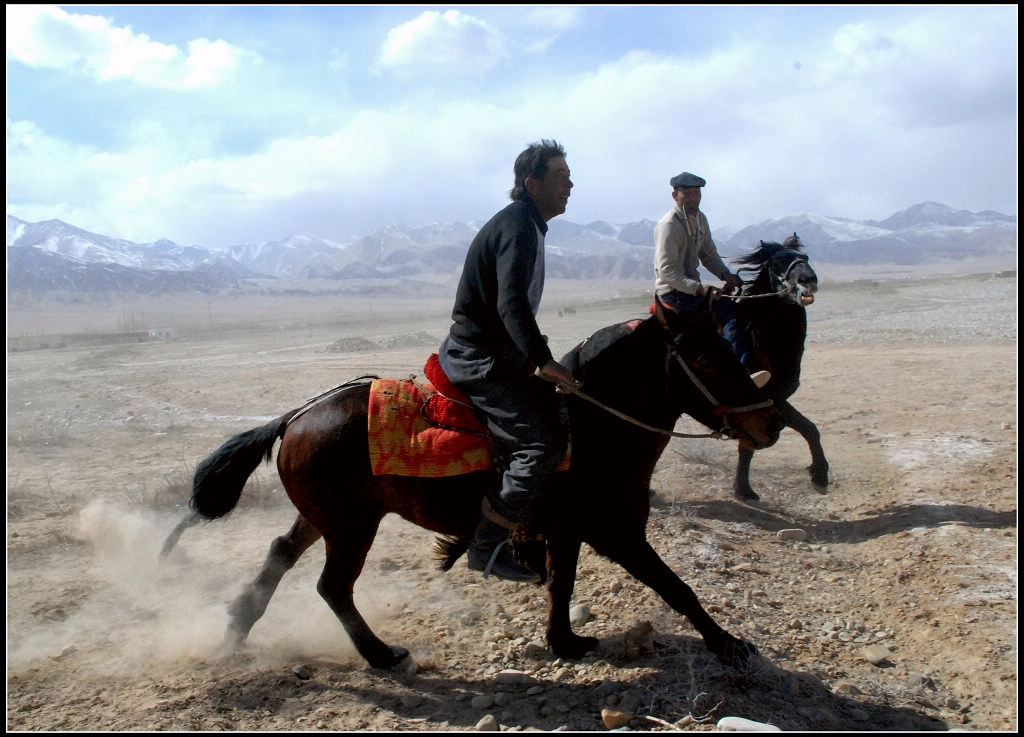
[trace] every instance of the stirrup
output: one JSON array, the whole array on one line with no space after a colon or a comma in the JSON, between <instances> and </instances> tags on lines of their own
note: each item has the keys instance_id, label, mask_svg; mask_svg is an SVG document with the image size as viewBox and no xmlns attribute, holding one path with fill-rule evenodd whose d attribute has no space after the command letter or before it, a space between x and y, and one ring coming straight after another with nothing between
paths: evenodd
<instances>
[{"instance_id":1,"label":"stirrup","mask_svg":"<svg viewBox=\"0 0 1024 737\"><path fill-rule=\"evenodd\" d=\"M513 531L517 529L519 523L512 521L496 512L493 508L488 498L485 495L481 504L481 511L484 517L504 528Z\"/></svg>"}]
</instances>

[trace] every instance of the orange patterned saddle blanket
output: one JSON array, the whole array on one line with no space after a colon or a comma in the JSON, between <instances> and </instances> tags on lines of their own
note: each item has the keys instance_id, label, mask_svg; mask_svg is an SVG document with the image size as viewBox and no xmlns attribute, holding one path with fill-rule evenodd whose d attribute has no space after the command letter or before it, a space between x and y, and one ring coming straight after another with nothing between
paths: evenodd
<instances>
[{"instance_id":1,"label":"orange patterned saddle blanket","mask_svg":"<svg viewBox=\"0 0 1024 737\"><path fill-rule=\"evenodd\" d=\"M423 477L443 477L496 468L489 447L485 428L470 408L457 403L442 394L430 382L416 382L411 379L376 379L371 384L369 403L368 428L371 467L375 475L393 475Z\"/></svg>"},{"instance_id":2,"label":"orange patterned saddle blanket","mask_svg":"<svg viewBox=\"0 0 1024 737\"><path fill-rule=\"evenodd\" d=\"M434 478L458 475L496 468L490 445L488 432L466 396L449 382L438 364L437 354L432 354L424 367L428 381L417 382L412 379L376 379L371 382L368 412L368 436L371 467L374 474ZM568 469L569 458L567 454L558 470Z\"/></svg>"}]
</instances>

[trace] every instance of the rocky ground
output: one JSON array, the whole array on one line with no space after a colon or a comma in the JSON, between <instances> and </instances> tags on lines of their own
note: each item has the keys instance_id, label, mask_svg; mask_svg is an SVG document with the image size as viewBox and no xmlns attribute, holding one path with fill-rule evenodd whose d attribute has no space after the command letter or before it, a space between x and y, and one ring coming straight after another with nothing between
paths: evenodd
<instances>
[{"instance_id":1,"label":"rocky ground","mask_svg":"<svg viewBox=\"0 0 1024 737\"><path fill-rule=\"evenodd\" d=\"M602 638L600 650L579 660L555 660L543 641L545 607L541 588L482 579L460 563L443 575L430 558L432 535L396 518L386 519L355 592L365 617L385 640L411 649L417 668L399 673L368 669L315 589L324 549L317 543L288 575L242 654L221 652L227 604L256 573L272 538L286 530L294 515L271 466L261 471L230 518L186 531L169 561L158 563L159 546L180 517L193 467L229 436L258 425L345 379L369 372L399 377L418 372L447 327L448 300L275 296L74 303L8 301L8 336L98 332L122 324L176 325L172 338L118 346L54 339L54 347L7 355L7 727L8 731L263 730L400 731L491 730L714 730L727 717L740 717L791 731L1013 731L1017 729L1017 281L1014 273L939 278L824 280L812 308L803 384L793 403L819 425L832 470L830 489L820 496L809 483L807 445L792 431L755 456L752 481L764 501L747 506L731 496L736 447L728 441L672 439L655 475L649 540L725 628L758 644L763 656L746 672L731 670L708 654L692 626L620 569L584 549L572 610L578 632ZM635 285L550 285L541 321L560 353L604 325L643 315L648 297ZM699 430L684 417L679 431Z\"/></svg>"}]
</instances>

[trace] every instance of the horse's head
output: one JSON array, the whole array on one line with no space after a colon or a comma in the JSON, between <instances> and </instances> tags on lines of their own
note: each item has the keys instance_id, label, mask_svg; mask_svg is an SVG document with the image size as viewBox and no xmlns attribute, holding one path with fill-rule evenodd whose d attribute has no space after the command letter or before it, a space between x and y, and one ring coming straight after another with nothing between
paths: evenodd
<instances>
[{"instance_id":1,"label":"horse's head","mask_svg":"<svg viewBox=\"0 0 1024 737\"><path fill-rule=\"evenodd\" d=\"M798 236L795 233L781 244L762 241L754 252L735 262L742 265L741 272L757 272L757 276L747 284L744 294L760 294L775 293L782 299L804 308L813 303L818 286L818 277L809 264Z\"/></svg>"},{"instance_id":2,"label":"horse's head","mask_svg":"<svg viewBox=\"0 0 1024 737\"><path fill-rule=\"evenodd\" d=\"M668 347L670 397L678 403L680 410L710 428L738 440L745 447L755 450L769 447L777 441L784 424L781 413L751 379L728 344L719 334L710 319L704 315L681 315L664 308L658 300L655 305L655 316L665 331Z\"/></svg>"}]
</instances>

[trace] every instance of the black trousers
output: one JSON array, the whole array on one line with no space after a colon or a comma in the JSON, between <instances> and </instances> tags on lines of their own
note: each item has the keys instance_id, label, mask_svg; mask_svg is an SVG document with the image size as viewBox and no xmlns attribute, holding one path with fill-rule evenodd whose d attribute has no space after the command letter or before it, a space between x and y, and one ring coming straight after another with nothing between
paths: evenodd
<instances>
[{"instance_id":1,"label":"black trousers","mask_svg":"<svg viewBox=\"0 0 1024 737\"><path fill-rule=\"evenodd\" d=\"M513 346L484 347L465 345L448 335L439 348L439 361L449 379L468 396L485 417L488 429L505 448L509 457L509 466L504 472L500 489L488 489L488 498L494 511L513 522L519 522L532 501L539 497L566 453L568 442L568 430L560 418L560 397L555 391L555 384L534 377L528 360Z\"/></svg>"}]
</instances>

